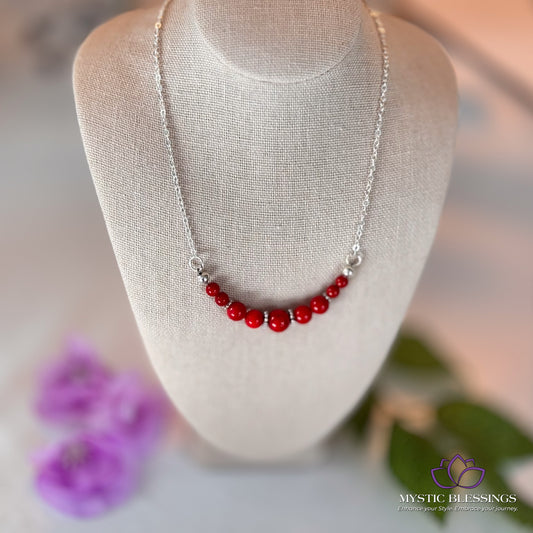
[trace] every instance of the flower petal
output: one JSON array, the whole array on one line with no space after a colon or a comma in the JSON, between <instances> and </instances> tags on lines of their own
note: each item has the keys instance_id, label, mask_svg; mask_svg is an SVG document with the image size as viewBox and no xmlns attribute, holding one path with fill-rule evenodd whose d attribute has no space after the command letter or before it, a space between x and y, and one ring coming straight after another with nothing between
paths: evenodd
<instances>
[{"instance_id":1,"label":"flower petal","mask_svg":"<svg viewBox=\"0 0 533 533\"><path fill-rule=\"evenodd\" d=\"M478 467L468 467L459 475L457 483L459 487L470 489L475 488L480 485L480 484L484 478L485 473L485 469Z\"/></svg>"},{"instance_id":2,"label":"flower petal","mask_svg":"<svg viewBox=\"0 0 533 533\"><path fill-rule=\"evenodd\" d=\"M98 433L86 434L76 436L52 446L42 455L42 459L37 466L35 481L36 490L45 501L55 508L67 514L79 517L88 517L95 516L115 506L128 497L137 484L138 474L137 465L128 459L112 435Z\"/></svg>"},{"instance_id":3,"label":"flower petal","mask_svg":"<svg viewBox=\"0 0 533 533\"><path fill-rule=\"evenodd\" d=\"M164 431L170 412L168 401L160 389L149 387L138 375L131 373L124 373L116 376L111 382L102 396L99 408L94 414L91 421L91 427L102 431L112 430L116 437L123 440L123 449L144 458L154 448Z\"/></svg>"},{"instance_id":4,"label":"flower petal","mask_svg":"<svg viewBox=\"0 0 533 533\"><path fill-rule=\"evenodd\" d=\"M457 480L460 475L467 466L464 460L460 454L456 454L450 461L447 468L449 478L457 485Z\"/></svg>"},{"instance_id":5,"label":"flower petal","mask_svg":"<svg viewBox=\"0 0 533 533\"><path fill-rule=\"evenodd\" d=\"M448 474L447 469L442 467L438 467L431 470L431 475L435 484L441 488L446 489L451 489L457 486L455 482L449 478Z\"/></svg>"},{"instance_id":6,"label":"flower petal","mask_svg":"<svg viewBox=\"0 0 533 533\"><path fill-rule=\"evenodd\" d=\"M41 418L49 422L80 426L84 424L89 416L94 411L103 391L107 386L111 378L111 372L102 364L94 350L84 341L79 338L71 338L59 360L48 365L44 370L38 385L35 409Z\"/></svg>"}]
</instances>

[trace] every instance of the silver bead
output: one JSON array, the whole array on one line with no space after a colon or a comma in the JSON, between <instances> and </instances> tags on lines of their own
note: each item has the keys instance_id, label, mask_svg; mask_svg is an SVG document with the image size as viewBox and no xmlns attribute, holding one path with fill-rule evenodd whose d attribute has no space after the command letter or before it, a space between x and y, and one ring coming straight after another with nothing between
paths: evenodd
<instances>
[{"instance_id":1,"label":"silver bead","mask_svg":"<svg viewBox=\"0 0 533 533\"><path fill-rule=\"evenodd\" d=\"M206 284L209 282L210 278L209 274L208 273L204 271L200 271L198 274L198 281L201 283Z\"/></svg>"},{"instance_id":2,"label":"silver bead","mask_svg":"<svg viewBox=\"0 0 533 533\"><path fill-rule=\"evenodd\" d=\"M225 309L228 309L230 307L233 302L232 300L229 300L225 307Z\"/></svg>"},{"instance_id":3,"label":"silver bead","mask_svg":"<svg viewBox=\"0 0 533 533\"><path fill-rule=\"evenodd\" d=\"M353 268L349 266L346 266L343 270L342 272L344 276L348 277L352 277L354 273Z\"/></svg>"},{"instance_id":4,"label":"silver bead","mask_svg":"<svg viewBox=\"0 0 533 533\"><path fill-rule=\"evenodd\" d=\"M269 311L265 310L264 313L264 323L267 324L268 324L269 315Z\"/></svg>"},{"instance_id":5,"label":"silver bead","mask_svg":"<svg viewBox=\"0 0 533 533\"><path fill-rule=\"evenodd\" d=\"M290 320L292 323L295 319L294 314L292 309L288 309L288 313L290 318Z\"/></svg>"},{"instance_id":6,"label":"silver bead","mask_svg":"<svg viewBox=\"0 0 533 533\"><path fill-rule=\"evenodd\" d=\"M326 292L322 293L322 294L327 301L330 301L331 299L327 293Z\"/></svg>"}]
</instances>

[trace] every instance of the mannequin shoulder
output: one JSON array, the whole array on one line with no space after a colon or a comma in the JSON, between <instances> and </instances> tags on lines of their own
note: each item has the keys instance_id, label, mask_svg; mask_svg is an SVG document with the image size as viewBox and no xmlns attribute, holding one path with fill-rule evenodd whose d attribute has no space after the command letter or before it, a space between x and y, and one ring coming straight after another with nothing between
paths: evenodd
<instances>
[{"instance_id":1,"label":"mannequin shoulder","mask_svg":"<svg viewBox=\"0 0 533 533\"><path fill-rule=\"evenodd\" d=\"M74 97L79 124L83 135L90 136L96 133L100 136L109 129L117 128L112 119L116 115L124 116L133 112L139 114L143 102L152 97L152 92L147 89L153 81L152 51L154 36L154 26L157 16L157 9L140 9L122 14L112 19L93 30L79 48L74 61L72 77Z\"/></svg>"},{"instance_id":2,"label":"mannequin shoulder","mask_svg":"<svg viewBox=\"0 0 533 533\"><path fill-rule=\"evenodd\" d=\"M388 15L383 15L382 19L386 29L391 56L391 69L396 69L396 74L409 73L413 79L438 81L443 88L453 92L457 92L457 84L454 70L449 57L444 48L436 39L418 27L404 20Z\"/></svg>"},{"instance_id":3,"label":"mannequin shoulder","mask_svg":"<svg viewBox=\"0 0 533 533\"><path fill-rule=\"evenodd\" d=\"M441 108L443 112L457 109L457 83L454 68L443 46L433 37L418 27L404 20L388 15L383 15L382 20L386 29L391 59L391 76L407 99L411 97L418 99L418 95L436 109Z\"/></svg>"},{"instance_id":4,"label":"mannequin shoulder","mask_svg":"<svg viewBox=\"0 0 533 533\"><path fill-rule=\"evenodd\" d=\"M75 57L73 70L74 84L88 75L93 75L96 69L100 72L108 70L113 70L132 62L137 58L146 58L146 49L150 49L153 43L153 32L155 21L157 17L157 9L139 9L124 13L108 21L94 29L81 45Z\"/></svg>"}]
</instances>

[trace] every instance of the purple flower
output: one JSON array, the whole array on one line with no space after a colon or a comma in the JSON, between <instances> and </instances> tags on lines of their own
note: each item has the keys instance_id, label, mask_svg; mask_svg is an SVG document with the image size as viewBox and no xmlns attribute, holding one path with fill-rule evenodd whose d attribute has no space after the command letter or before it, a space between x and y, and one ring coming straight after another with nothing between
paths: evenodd
<instances>
[{"instance_id":1,"label":"purple flower","mask_svg":"<svg viewBox=\"0 0 533 533\"><path fill-rule=\"evenodd\" d=\"M121 452L119 444L112 436L101 433L86 433L69 439L53 446L43 452L37 462L36 489L45 501L55 508L65 513L79 517L90 517L98 515L118 504L128 497L137 484L137 468L127 455Z\"/></svg>"},{"instance_id":2,"label":"purple flower","mask_svg":"<svg viewBox=\"0 0 533 533\"><path fill-rule=\"evenodd\" d=\"M98 515L121 502L130 494L137 484L139 468L163 432L169 411L169 405L161 390L147 387L138 376L128 373L115 375L99 361L96 352L80 338L71 338L60 361L53 364L43 373L37 394L36 409L40 416L47 421L72 425L85 431L42 452L36 464L36 489L45 501L59 510L78 517L88 517Z\"/></svg>"},{"instance_id":3,"label":"purple flower","mask_svg":"<svg viewBox=\"0 0 533 533\"><path fill-rule=\"evenodd\" d=\"M163 432L169 411L166 397L157 389L149 388L135 374L125 373L115 377L109 384L102 397L97 410L94 411L91 421L91 426L106 431L112 431L115 437L122 440L124 449L143 457L151 451Z\"/></svg>"},{"instance_id":4,"label":"purple flower","mask_svg":"<svg viewBox=\"0 0 533 533\"><path fill-rule=\"evenodd\" d=\"M485 474L485 469L475 466L475 459L470 459L464 460L461 455L457 454L449 461L446 459L442 459L439 467L431 470L432 477L435 484L444 489L451 489L457 487L471 489L479 486L483 479Z\"/></svg>"},{"instance_id":5,"label":"purple flower","mask_svg":"<svg viewBox=\"0 0 533 533\"><path fill-rule=\"evenodd\" d=\"M36 410L43 419L53 422L82 425L95 409L103 391L107 386L111 378L111 373L97 358L95 351L80 338L74 337L68 341L63 357L44 371L39 384L36 405Z\"/></svg>"}]
</instances>

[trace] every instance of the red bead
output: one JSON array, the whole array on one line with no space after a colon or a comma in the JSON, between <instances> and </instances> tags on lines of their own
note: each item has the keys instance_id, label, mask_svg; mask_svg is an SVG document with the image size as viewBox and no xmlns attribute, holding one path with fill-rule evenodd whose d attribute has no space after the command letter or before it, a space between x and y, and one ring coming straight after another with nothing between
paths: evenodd
<instances>
[{"instance_id":1,"label":"red bead","mask_svg":"<svg viewBox=\"0 0 533 533\"><path fill-rule=\"evenodd\" d=\"M281 332L288 328L290 321L290 317L287 311L281 309L277 309L269 312L268 324L271 329L276 332Z\"/></svg>"},{"instance_id":2,"label":"red bead","mask_svg":"<svg viewBox=\"0 0 533 533\"><path fill-rule=\"evenodd\" d=\"M313 312L317 313L318 314L322 314L326 312L329 306L329 303L327 299L322 295L318 295L311 299L310 306Z\"/></svg>"},{"instance_id":3,"label":"red bead","mask_svg":"<svg viewBox=\"0 0 533 533\"><path fill-rule=\"evenodd\" d=\"M303 324L307 323L311 320L312 316L312 311L308 306L302 305L297 307L294 311L294 315L295 319L298 323Z\"/></svg>"},{"instance_id":4,"label":"red bead","mask_svg":"<svg viewBox=\"0 0 533 533\"><path fill-rule=\"evenodd\" d=\"M251 328L258 328L263 324L264 320L264 314L261 310L253 309L246 313L245 320L246 324Z\"/></svg>"},{"instance_id":5,"label":"red bead","mask_svg":"<svg viewBox=\"0 0 533 533\"><path fill-rule=\"evenodd\" d=\"M218 284L214 282L211 282L207 284L206 288L206 292L209 296L214 297L218 295L220 291L220 288Z\"/></svg>"},{"instance_id":6,"label":"red bead","mask_svg":"<svg viewBox=\"0 0 533 533\"><path fill-rule=\"evenodd\" d=\"M339 294L340 290L338 286L336 284L334 285L330 285L326 290L326 294L331 298L336 298Z\"/></svg>"},{"instance_id":7,"label":"red bead","mask_svg":"<svg viewBox=\"0 0 533 533\"><path fill-rule=\"evenodd\" d=\"M221 307L226 306L229 302L229 296L224 292L219 292L215 297L215 303Z\"/></svg>"},{"instance_id":8,"label":"red bead","mask_svg":"<svg viewBox=\"0 0 533 533\"><path fill-rule=\"evenodd\" d=\"M231 303L231 305L227 309L227 314L230 319L236 321L242 320L246 314L246 306L240 302L236 301Z\"/></svg>"},{"instance_id":9,"label":"red bead","mask_svg":"<svg viewBox=\"0 0 533 533\"><path fill-rule=\"evenodd\" d=\"M349 281L347 277L341 275L336 278L335 283L339 288L343 288L347 286Z\"/></svg>"}]
</instances>

